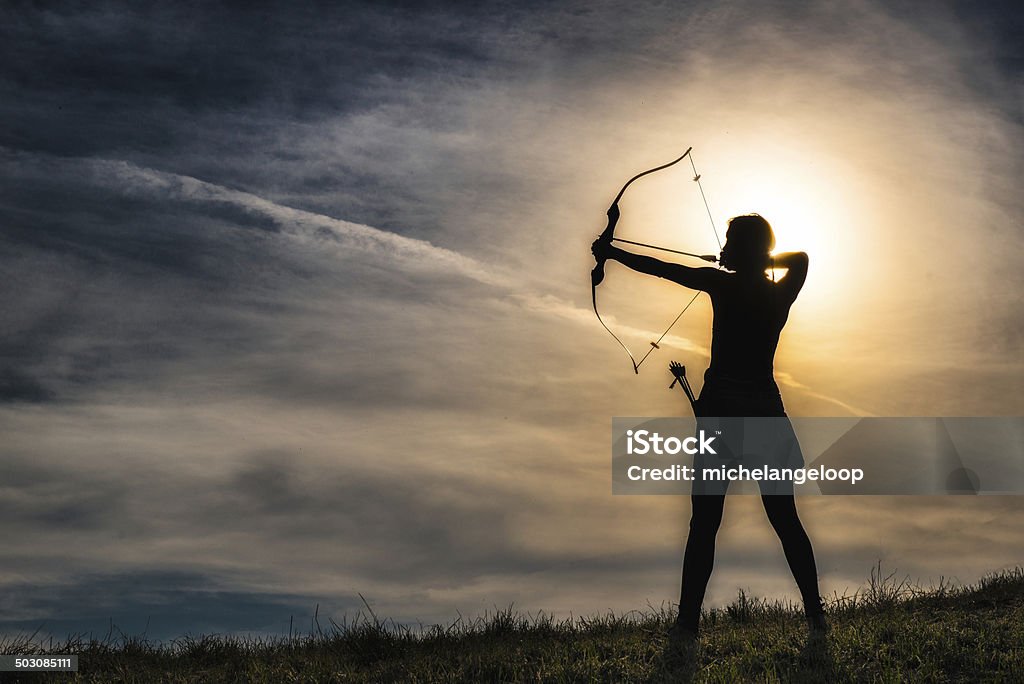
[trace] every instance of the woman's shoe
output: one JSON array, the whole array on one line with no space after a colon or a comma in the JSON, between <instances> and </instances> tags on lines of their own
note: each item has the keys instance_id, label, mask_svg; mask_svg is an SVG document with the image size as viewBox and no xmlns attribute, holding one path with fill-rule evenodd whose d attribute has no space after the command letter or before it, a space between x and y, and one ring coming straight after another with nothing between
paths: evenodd
<instances>
[{"instance_id":1,"label":"woman's shoe","mask_svg":"<svg viewBox=\"0 0 1024 684\"><path fill-rule=\"evenodd\" d=\"M819 599L815 605L813 604L809 607L805 606L805 615L807 622L811 638L823 638L828 634L830 627L825 614L823 601Z\"/></svg>"},{"instance_id":2,"label":"woman's shoe","mask_svg":"<svg viewBox=\"0 0 1024 684\"><path fill-rule=\"evenodd\" d=\"M699 638L698 630L688 627L677 621L673 625L668 631L667 636L669 641L681 644L687 644L696 643Z\"/></svg>"}]
</instances>

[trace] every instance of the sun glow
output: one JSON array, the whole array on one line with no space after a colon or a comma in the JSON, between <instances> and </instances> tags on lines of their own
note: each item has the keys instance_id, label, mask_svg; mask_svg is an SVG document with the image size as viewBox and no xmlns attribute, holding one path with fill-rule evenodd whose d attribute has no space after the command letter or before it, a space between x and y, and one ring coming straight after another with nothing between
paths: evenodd
<instances>
[{"instance_id":1,"label":"sun glow","mask_svg":"<svg viewBox=\"0 0 1024 684\"><path fill-rule=\"evenodd\" d=\"M816 165L794 159L777 158L763 164L751 162L738 170L723 169L722 185L727 189L722 195L722 213L727 217L757 212L770 222L776 235L776 252L803 251L810 255L812 266L808 277L813 286L806 293L808 301L820 300L834 295L840 288L849 261L845 246L849 240L854 220L849 201L839 190L848 186L837 173L818 170ZM774 276L781 277L785 271L777 271Z\"/></svg>"}]
</instances>

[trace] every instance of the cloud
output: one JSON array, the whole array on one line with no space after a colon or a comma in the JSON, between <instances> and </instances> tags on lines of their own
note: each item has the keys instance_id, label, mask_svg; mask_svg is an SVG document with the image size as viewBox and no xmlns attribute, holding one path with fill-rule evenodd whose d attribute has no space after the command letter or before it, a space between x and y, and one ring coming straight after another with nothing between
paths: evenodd
<instances>
[{"instance_id":1,"label":"cloud","mask_svg":"<svg viewBox=\"0 0 1024 684\"><path fill-rule=\"evenodd\" d=\"M109 635L115 639L122 635L147 637L154 640L170 640L189 635L232 633L280 636L293 627L296 632L309 632L316 606L314 598L296 595L238 591L224 586L223 580L200 573L157 570L80 576L74 582L50 584L44 587L31 581L11 585L4 609L7 617L1 629L5 634L26 636L34 633L38 639L50 635L59 640L73 634L101 640ZM347 612L355 614L358 605L349 603ZM324 619L322 627L330 624Z\"/></svg>"},{"instance_id":2,"label":"cloud","mask_svg":"<svg viewBox=\"0 0 1024 684\"><path fill-rule=\"evenodd\" d=\"M172 203L181 211L191 210L245 229L273 229L303 243L345 251L358 251L363 258L384 255L391 265L406 268L419 265L441 271L453 272L491 284L499 280L474 260L424 241L306 211L280 205L252 194L223 187L190 177L144 168L120 160L62 158L5 151L5 170L25 182L29 179L52 184L55 176L63 177L68 184L78 182L78 193L98 192L130 205L139 202L158 204ZM133 228L135 233L142 233L145 241L145 229Z\"/></svg>"}]
</instances>

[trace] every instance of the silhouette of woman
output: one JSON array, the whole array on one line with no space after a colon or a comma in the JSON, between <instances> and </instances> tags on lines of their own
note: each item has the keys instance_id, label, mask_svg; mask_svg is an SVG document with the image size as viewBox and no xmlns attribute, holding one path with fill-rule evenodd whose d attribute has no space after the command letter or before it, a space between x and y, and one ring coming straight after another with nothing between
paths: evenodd
<instances>
[{"instance_id":1,"label":"silhouette of woman","mask_svg":"<svg viewBox=\"0 0 1024 684\"><path fill-rule=\"evenodd\" d=\"M713 326L711 360L695 411L702 416L733 417L787 417L773 374L773 361L779 338L793 304L806 280L809 258L803 251L771 255L775 240L770 224L761 216L754 214L731 218L719 262L725 269L693 268L627 252L600 237L591 248L597 259L613 259L636 271L663 278L710 295L713 309ZM721 523L728 481L709 492L695 485L691 499L691 518L684 556L679 614L671 636L686 639L696 639L703 600L713 568L716 536ZM812 637L824 634L827 626L818 587L816 566L811 543L799 519L791 484L786 494L766 494L762 487L762 502L768 518L782 544L785 556L801 593ZM767 277L767 268L786 269L786 274L777 281ZM612 223L618 220L618 207L613 205L608 214Z\"/></svg>"}]
</instances>

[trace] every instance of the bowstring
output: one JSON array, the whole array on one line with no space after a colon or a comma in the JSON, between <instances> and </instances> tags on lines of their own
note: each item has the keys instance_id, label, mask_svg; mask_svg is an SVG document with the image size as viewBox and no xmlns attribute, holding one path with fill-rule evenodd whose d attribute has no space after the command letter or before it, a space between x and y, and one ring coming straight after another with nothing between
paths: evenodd
<instances>
[{"instance_id":1,"label":"bowstring","mask_svg":"<svg viewBox=\"0 0 1024 684\"><path fill-rule=\"evenodd\" d=\"M646 354L642 357L639 363L635 363L637 374L639 367L654 350L659 348L660 343L668 334L671 329L696 300L702 292L698 291L694 295L671 323L660 336L657 341L652 343Z\"/></svg>"},{"instance_id":2,"label":"bowstring","mask_svg":"<svg viewBox=\"0 0 1024 684\"><path fill-rule=\"evenodd\" d=\"M694 175L693 180L697 183L711 226L713 230L720 250L724 247L723 246L710 210L709 205L700 180L701 176L697 172L691 151L689 158Z\"/></svg>"},{"instance_id":3,"label":"bowstring","mask_svg":"<svg viewBox=\"0 0 1024 684\"><path fill-rule=\"evenodd\" d=\"M662 341L700 295L702 291L697 291L680 312L648 350L638 364L629 349L612 333L612 335L626 351L633 363L635 373L638 374L639 368L653 351L658 348ZM684 156L689 158L694 175L693 181L697 183L704 206L720 250L723 246L712 216L709 205L700 180L701 176L696 170L691 147ZM717 267L721 268L720 262Z\"/></svg>"}]
</instances>

